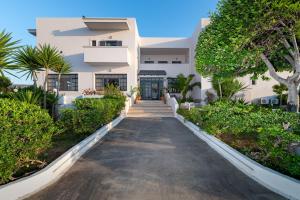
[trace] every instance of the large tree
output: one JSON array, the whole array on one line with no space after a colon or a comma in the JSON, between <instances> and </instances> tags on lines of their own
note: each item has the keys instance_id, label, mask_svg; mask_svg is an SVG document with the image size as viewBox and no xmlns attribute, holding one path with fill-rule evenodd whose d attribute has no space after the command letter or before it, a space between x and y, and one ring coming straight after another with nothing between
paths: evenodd
<instances>
[{"instance_id":1,"label":"large tree","mask_svg":"<svg viewBox=\"0 0 300 200\"><path fill-rule=\"evenodd\" d=\"M198 72L205 76L210 76L214 74L221 77L226 76L242 76L251 73L253 80L263 75L268 71L271 77L288 87L288 104L290 109L294 111L298 103L297 88L300 82L300 55L299 51L300 33L300 4L299 0L221 0L218 5L217 10L211 16L211 24L200 34L196 50L196 65ZM278 72L289 71L291 75L286 78L281 76Z\"/></svg>"}]
</instances>

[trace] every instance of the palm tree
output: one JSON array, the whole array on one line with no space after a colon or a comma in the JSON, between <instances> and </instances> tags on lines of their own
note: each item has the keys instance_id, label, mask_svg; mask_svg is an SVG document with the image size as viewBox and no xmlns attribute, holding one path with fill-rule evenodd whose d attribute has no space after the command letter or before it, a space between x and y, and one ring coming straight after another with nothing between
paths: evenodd
<instances>
[{"instance_id":1,"label":"palm tree","mask_svg":"<svg viewBox=\"0 0 300 200\"><path fill-rule=\"evenodd\" d=\"M39 65L37 56L38 56L37 48L29 46L25 46L17 51L15 54L14 58L16 63L20 68L20 72L24 73L22 77L26 75L26 79L30 78L34 83L34 87L38 86L37 85L37 72L42 71L42 67Z\"/></svg>"},{"instance_id":2,"label":"palm tree","mask_svg":"<svg viewBox=\"0 0 300 200\"><path fill-rule=\"evenodd\" d=\"M10 57L13 51L18 47L16 46L19 41L12 41L12 38L11 33L6 33L4 29L3 31L0 32L0 76L4 76L4 72L11 74L11 73L6 70L9 69L14 69L17 67L13 64L13 60Z\"/></svg>"},{"instance_id":3,"label":"palm tree","mask_svg":"<svg viewBox=\"0 0 300 200\"><path fill-rule=\"evenodd\" d=\"M61 57L60 53L57 48L53 47L48 44L42 44L44 45L39 45L39 47L37 49L37 60L39 64L43 69L44 67L45 72L43 88L45 92L44 91L43 105L46 110L47 102L47 84L49 71L61 62Z\"/></svg>"},{"instance_id":4,"label":"palm tree","mask_svg":"<svg viewBox=\"0 0 300 200\"><path fill-rule=\"evenodd\" d=\"M197 82L191 83L194 78L195 75L192 74L186 77L182 74L179 74L177 77L177 82L176 80L175 87L181 92L182 100L184 101L186 100L186 96L188 92L193 90L193 88L197 86L201 88L201 82Z\"/></svg>"},{"instance_id":5,"label":"palm tree","mask_svg":"<svg viewBox=\"0 0 300 200\"><path fill-rule=\"evenodd\" d=\"M51 70L57 73L58 75L57 91L57 95L59 99L60 82L62 73L63 74L66 74L71 72L71 67L70 63L65 60L64 59L61 55L61 59L59 63L51 68Z\"/></svg>"}]
</instances>

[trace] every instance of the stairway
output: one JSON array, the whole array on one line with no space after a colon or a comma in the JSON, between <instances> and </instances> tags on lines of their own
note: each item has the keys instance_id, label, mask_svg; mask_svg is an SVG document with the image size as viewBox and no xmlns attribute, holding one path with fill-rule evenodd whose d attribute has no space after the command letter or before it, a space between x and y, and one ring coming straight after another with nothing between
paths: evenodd
<instances>
[{"instance_id":1,"label":"stairway","mask_svg":"<svg viewBox=\"0 0 300 200\"><path fill-rule=\"evenodd\" d=\"M171 107L166 104L165 105L163 101L141 100L143 101L139 101L137 104L133 104L133 105L129 110L127 117L150 117L148 118L155 117L174 117L173 111L172 111Z\"/></svg>"}]
</instances>

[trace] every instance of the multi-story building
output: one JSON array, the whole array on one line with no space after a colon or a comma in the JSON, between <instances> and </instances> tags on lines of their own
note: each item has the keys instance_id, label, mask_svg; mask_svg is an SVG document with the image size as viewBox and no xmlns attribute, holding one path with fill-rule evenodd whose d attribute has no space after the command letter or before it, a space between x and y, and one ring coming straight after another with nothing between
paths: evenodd
<instances>
[{"instance_id":1,"label":"multi-story building","mask_svg":"<svg viewBox=\"0 0 300 200\"><path fill-rule=\"evenodd\" d=\"M72 72L69 74L62 75L60 87L61 94L74 97L81 95L84 89L90 89L101 92L108 83L118 85L123 92L130 93L131 89L138 86L141 88L141 92L142 99L159 99L162 94L163 88L167 87L171 90L175 79L178 74L183 74L187 76L190 74L195 74L195 81L202 81L202 89L196 87L191 95L196 99L204 99L206 90L212 88L208 79L203 78L195 71L194 52L199 33L209 23L209 19L202 19L197 27L191 37L177 38L140 37L135 18L84 18L38 18L36 21L36 29L29 29L30 33L36 36L36 44L49 44L59 49L61 53L72 65ZM268 96L273 95L271 87L277 82L272 81L256 84L252 83L248 77L243 82L249 82L249 88L246 93L245 97L249 100L263 96ZM48 90L57 89L57 75L54 73L50 73L48 81ZM38 73L38 84L42 85L44 78L43 72Z\"/></svg>"}]
</instances>

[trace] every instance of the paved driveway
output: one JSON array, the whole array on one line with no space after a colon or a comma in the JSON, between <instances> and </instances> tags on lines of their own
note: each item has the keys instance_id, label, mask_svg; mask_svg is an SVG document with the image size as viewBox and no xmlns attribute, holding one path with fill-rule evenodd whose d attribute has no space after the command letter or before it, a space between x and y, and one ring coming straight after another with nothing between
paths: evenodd
<instances>
[{"instance_id":1,"label":"paved driveway","mask_svg":"<svg viewBox=\"0 0 300 200\"><path fill-rule=\"evenodd\" d=\"M52 200L85 200L89 199L100 200L214 200L226 199L230 200L241 199L267 199L274 200L283 198L265 188L243 174L202 141L195 136L175 118L128 118L125 119L86 154L58 181L44 190L29 198L31 200L39 199Z\"/></svg>"}]
</instances>

